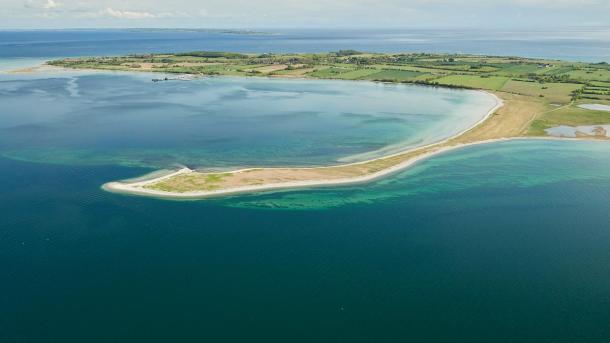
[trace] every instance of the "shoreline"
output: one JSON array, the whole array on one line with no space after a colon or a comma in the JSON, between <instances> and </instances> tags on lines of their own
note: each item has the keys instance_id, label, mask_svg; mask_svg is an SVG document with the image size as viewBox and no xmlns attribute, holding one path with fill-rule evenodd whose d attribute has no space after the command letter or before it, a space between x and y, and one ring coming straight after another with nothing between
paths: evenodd
<instances>
[{"instance_id":1,"label":"shoreline","mask_svg":"<svg viewBox=\"0 0 610 343\"><path fill-rule=\"evenodd\" d=\"M484 116L471 126L455 134L424 145L406 148L384 155L352 162L354 156L346 156L337 160L340 164L304 167L256 167L214 172L202 172L185 167L167 174L147 179L143 177L138 181L124 180L104 183L101 188L107 192L179 200L192 200L259 192L336 186L365 183L373 181L404 170L419 162L444 153L471 146L515 140L532 140L597 141L601 140L586 136L578 137L527 136L525 130L538 115L557 110L541 112L540 107L535 111L527 108L527 114L519 108L519 102L524 100L513 97L514 93L494 92L482 89L456 87L460 90L485 93L495 99L495 104ZM36 73L47 67L57 70L74 70L70 68L49 65L44 63L20 70L4 71L10 73ZM247 76L248 77L275 79L312 79L307 77L275 76ZM84 70L108 72L136 72L138 71L104 70L84 68ZM512 122L504 117L514 115L518 122ZM497 112L506 105L505 101L509 103L508 110ZM450 89L442 85L423 85ZM395 82L369 81L370 82L395 84ZM523 121L523 115L529 115L527 121ZM205 181L219 177L220 181ZM235 77L231 75L219 75L219 77ZM358 155L365 155L373 152L366 152ZM492 115L499 114L498 120ZM344 81L359 81L340 79Z\"/></svg>"},{"instance_id":2,"label":"shoreline","mask_svg":"<svg viewBox=\"0 0 610 343\"><path fill-rule=\"evenodd\" d=\"M356 177L328 180L320 180L285 182L272 184L245 186L232 188L207 191L175 192L168 192L137 187L158 182L178 175L196 173L196 171L186 167L163 177L132 183L125 183L118 181L105 183L100 187L105 191L113 193L129 195L146 196L164 199L179 200L194 200L268 191L272 191L340 186L368 183L405 170L418 163L439 155L468 147L502 142L536 140L544 141L603 142L604 140L589 138L536 137L529 137L522 136L518 137L499 138L474 142L457 144L440 148L436 150L420 154L393 166L372 174ZM231 171L237 173L247 171L254 168ZM311 167L314 169L323 167Z\"/></svg>"},{"instance_id":3,"label":"shoreline","mask_svg":"<svg viewBox=\"0 0 610 343\"><path fill-rule=\"evenodd\" d=\"M431 151L422 153L376 172L360 176L341 178L329 180L307 180L242 186L216 190L181 192L169 192L147 188L145 186L157 183L179 175L197 173L196 171L186 167L172 173L159 177L137 182L126 182L116 181L103 184L101 188L107 192L176 199L200 199L245 193L284 189L292 189L364 183L378 179L406 169L417 162L447 151L476 144L489 143L496 141L506 140L506 138L499 138L493 140L465 143L447 146ZM483 117L470 127L440 141L368 160L349 163L336 166L299 167L300 170L313 170L326 168L362 165L381 160L427 150L447 143L471 131L488 120L497 110L504 106L504 101L495 94L484 90L474 90L490 95L495 99L496 103ZM286 169L282 167L251 168L240 169L228 171L227 173L237 174L260 169L269 170Z\"/></svg>"}]
</instances>

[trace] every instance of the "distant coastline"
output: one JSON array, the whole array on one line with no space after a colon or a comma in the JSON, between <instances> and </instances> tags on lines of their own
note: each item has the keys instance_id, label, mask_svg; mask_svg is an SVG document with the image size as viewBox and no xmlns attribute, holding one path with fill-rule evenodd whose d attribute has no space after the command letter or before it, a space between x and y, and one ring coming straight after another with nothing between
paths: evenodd
<instances>
[{"instance_id":1,"label":"distant coastline","mask_svg":"<svg viewBox=\"0 0 610 343\"><path fill-rule=\"evenodd\" d=\"M221 29L189 28L127 28L129 29L122 29L126 31L137 32L190 32L213 33L222 34L245 35L273 35L274 33L270 32L253 30L241 29Z\"/></svg>"}]
</instances>

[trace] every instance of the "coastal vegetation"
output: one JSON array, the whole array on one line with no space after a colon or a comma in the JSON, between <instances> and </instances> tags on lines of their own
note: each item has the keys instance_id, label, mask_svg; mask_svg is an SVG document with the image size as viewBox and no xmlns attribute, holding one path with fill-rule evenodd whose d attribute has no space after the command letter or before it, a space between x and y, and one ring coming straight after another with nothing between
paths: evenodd
<instances>
[{"instance_id":1,"label":"coastal vegetation","mask_svg":"<svg viewBox=\"0 0 610 343\"><path fill-rule=\"evenodd\" d=\"M578 99L591 99L610 102L610 65L603 63L590 63L510 57L416 53L386 54L364 53L352 50L342 50L334 53L300 54L248 54L228 52L199 51L170 54L148 54L111 57L73 58L48 62L52 65L75 68L156 72L201 75L288 77L358 80L423 84L439 86L489 90L544 98L550 103L565 104Z\"/></svg>"},{"instance_id":2,"label":"coastal vegetation","mask_svg":"<svg viewBox=\"0 0 610 343\"><path fill-rule=\"evenodd\" d=\"M602 63L589 63L509 57L415 53L407 54L377 54L346 50L333 53L305 54L244 54L220 52L194 52L175 54L153 54L116 57L75 58L48 62L52 65L69 68L155 72L209 76L221 75L356 80L415 84L431 86L483 90L494 94L498 99L498 105L483 122L471 129L443 142L364 162L327 167L305 168L259 168L217 173L206 173L185 169L172 176L135 183L110 183L105 186L108 190L159 196L198 197L247 191L337 184L366 181L405 167L424 157L464 145L521 137L547 136L547 129L562 125L574 126L610 124L610 111L581 108L582 104L610 105L610 65ZM585 137L595 139L610 139L604 133Z\"/></svg>"}]
</instances>

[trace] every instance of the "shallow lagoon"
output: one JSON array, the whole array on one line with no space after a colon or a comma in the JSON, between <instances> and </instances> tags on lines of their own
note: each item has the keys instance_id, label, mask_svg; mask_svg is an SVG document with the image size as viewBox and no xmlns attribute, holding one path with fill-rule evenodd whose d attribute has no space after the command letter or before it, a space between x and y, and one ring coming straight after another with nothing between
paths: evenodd
<instances>
[{"instance_id":1,"label":"shallow lagoon","mask_svg":"<svg viewBox=\"0 0 610 343\"><path fill-rule=\"evenodd\" d=\"M465 130L480 120L495 103L495 99L486 93L406 85L392 85L368 82L313 80L288 80L245 78L207 78L191 81L150 82L159 74L70 72L45 75L15 75L5 74L0 76L0 155L22 160L69 164L115 164L164 168L178 164L207 168L235 166L298 165L331 164L350 156L357 156L350 160L370 158L437 141Z\"/></svg>"},{"instance_id":2,"label":"shallow lagoon","mask_svg":"<svg viewBox=\"0 0 610 343\"><path fill-rule=\"evenodd\" d=\"M591 125L575 126L577 127L562 125L560 126L554 127L544 130L549 135L555 137L561 137L574 138L580 135L593 136L603 136L610 137L610 125Z\"/></svg>"},{"instance_id":3,"label":"shallow lagoon","mask_svg":"<svg viewBox=\"0 0 610 343\"><path fill-rule=\"evenodd\" d=\"M582 104L577 107L579 107L585 109L601 111L609 111L610 113L610 106L601 104Z\"/></svg>"}]
</instances>

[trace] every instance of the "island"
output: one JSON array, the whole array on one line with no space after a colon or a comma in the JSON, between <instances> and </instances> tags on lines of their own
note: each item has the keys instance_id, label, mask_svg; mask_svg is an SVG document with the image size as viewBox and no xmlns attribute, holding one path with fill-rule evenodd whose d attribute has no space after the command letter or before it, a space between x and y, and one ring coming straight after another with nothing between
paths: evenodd
<instances>
[{"instance_id":1,"label":"island","mask_svg":"<svg viewBox=\"0 0 610 343\"><path fill-rule=\"evenodd\" d=\"M445 140L382 157L355 163L320 167L252 168L219 172L202 172L185 168L163 175L142 180L109 182L102 186L106 191L175 199L196 199L240 193L367 182L399 171L421 160L443 152L471 145L514 139L585 139L610 140L610 65L606 62L590 63L511 57L450 54L407 53L383 54L344 50L330 53L300 54L250 54L205 51L169 54L150 54L108 57L71 58L47 62L54 67L139 72L156 72L176 75L156 78L155 81L180 81L200 77L229 76L334 79L417 84L427 86L471 89L488 92L496 98L496 104L483 119L471 128Z\"/></svg>"}]
</instances>

